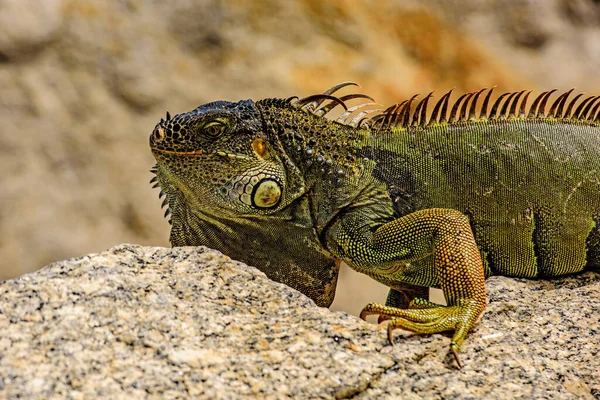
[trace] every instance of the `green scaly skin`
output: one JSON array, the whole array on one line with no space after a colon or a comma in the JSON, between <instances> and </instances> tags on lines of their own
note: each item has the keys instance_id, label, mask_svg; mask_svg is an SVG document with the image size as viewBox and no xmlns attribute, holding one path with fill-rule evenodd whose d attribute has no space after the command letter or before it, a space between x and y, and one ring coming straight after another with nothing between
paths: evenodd
<instances>
[{"instance_id":1,"label":"green scaly skin","mask_svg":"<svg viewBox=\"0 0 600 400\"><path fill-rule=\"evenodd\" d=\"M340 260L392 288L385 305L369 303L360 315L379 314L380 320L389 319L388 334L391 342L393 329L401 328L427 334L453 330L451 349L460 367L459 349L467 334L483 313L486 303L485 276L549 277L578 272L600 263L600 233L596 225L600 208L600 127L593 119L597 108L589 108L563 111L568 93L558 98L550 112L558 117L544 116L544 93L535 102L530 116L524 117L524 99L518 116L514 116L520 95L510 95L498 113L499 101L486 118L487 98L479 116L475 116L477 93L467 114L468 97L460 110L460 99L450 113L450 123L445 118L449 94L441 99L428 122L425 117L426 102L421 101L414 112L406 102L360 124L343 116L344 124L319 116L340 101L330 94L348 84L341 84L322 95L297 101L270 99L258 101L214 102L160 121L150 137L150 145L157 162L155 179L165 195L172 226L170 239L173 246L205 245L260 269L273 279L296 288L324 307L333 302ZM441 287L449 305L442 306L426 301L426 287ZM312 111L325 99L333 101L324 111Z\"/></svg>"}]
</instances>

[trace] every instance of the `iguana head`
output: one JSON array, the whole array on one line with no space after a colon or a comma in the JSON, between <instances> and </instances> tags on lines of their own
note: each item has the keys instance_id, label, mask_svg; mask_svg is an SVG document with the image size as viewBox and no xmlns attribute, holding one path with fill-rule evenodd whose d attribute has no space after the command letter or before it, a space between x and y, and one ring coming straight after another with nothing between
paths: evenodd
<instances>
[{"instance_id":1,"label":"iguana head","mask_svg":"<svg viewBox=\"0 0 600 400\"><path fill-rule=\"evenodd\" d=\"M184 203L208 214L229 215L270 214L284 207L300 195L303 189L299 175L285 158L285 154L278 149L278 140L266 131L264 122L254 102L247 100L235 103L222 101L205 104L189 112L162 119L156 126L150 136L150 146L158 164L156 170L160 185L166 193L171 207L177 196L185 196Z\"/></svg>"},{"instance_id":2,"label":"iguana head","mask_svg":"<svg viewBox=\"0 0 600 400\"><path fill-rule=\"evenodd\" d=\"M357 157L352 151L358 136L352 127L322 117L337 104L347 108L342 100L331 96L332 91L349 85L344 82L325 93L301 99L294 98L231 102L219 101L206 104L191 111L161 120L150 135L150 146L158 164L151 170L157 175L150 182L156 182L167 197L164 203L173 216L170 240L173 246L209 246L233 258L258 267L273 279L296 288L323 306L328 306L333 299L340 263L323 248L320 233L339 209L349 203L343 183L344 179L360 180L362 170L353 164ZM345 98L368 97L361 95L350 95ZM318 106L325 100L330 101L322 107ZM353 191L355 186L345 185Z\"/></svg>"}]
</instances>

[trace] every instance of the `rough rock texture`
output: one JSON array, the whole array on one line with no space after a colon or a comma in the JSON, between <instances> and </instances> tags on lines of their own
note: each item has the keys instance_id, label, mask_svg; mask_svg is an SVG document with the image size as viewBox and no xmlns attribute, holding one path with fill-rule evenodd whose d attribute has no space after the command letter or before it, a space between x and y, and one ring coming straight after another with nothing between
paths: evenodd
<instances>
[{"instance_id":1,"label":"rough rock texture","mask_svg":"<svg viewBox=\"0 0 600 400\"><path fill-rule=\"evenodd\" d=\"M498 84L500 89L571 87L600 94L599 58L600 54L600 4L591 0L468 0L458 1L328 0L220 0L130 0L108 1L72 0L0 0L0 188L0 279L14 277L60 259L99 250L122 242L167 245L168 225L163 219L157 194L147 185L153 160L146 143L149 133L168 108L172 113L186 111L208 101L312 94L342 80L355 80L380 102L387 105L418 92L441 91L457 86L457 92Z\"/></svg>"},{"instance_id":2,"label":"rough rock texture","mask_svg":"<svg viewBox=\"0 0 600 400\"><path fill-rule=\"evenodd\" d=\"M143 398L275 398L429 398L600 398L600 312L600 274L590 273L554 281L529 281L495 277L488 282L490 305L482 321L463 346L464 369L458 371L447 354L449 339L443 335L417 336L398 332L395 347L387 345L385 330L348 315L320 308L296 291L267 279L261 272L205 248L156 248L122 245L105 252L53 264L40 271L0 284L0 398Z\"/></svg>"}]
</instances>

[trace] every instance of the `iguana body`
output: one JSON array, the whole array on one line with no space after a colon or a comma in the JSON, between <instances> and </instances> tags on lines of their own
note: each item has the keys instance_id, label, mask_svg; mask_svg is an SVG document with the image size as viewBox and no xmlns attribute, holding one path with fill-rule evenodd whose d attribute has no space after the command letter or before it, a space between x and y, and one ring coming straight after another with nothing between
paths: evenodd
<instances>
[{"instance_id":1,"label":"iguana body","mask_svg":"<svg viewBox=\"0 0 600 400\"><path fill-rule=\"evenodd\" d=\"M411 109L412 99L383 111L369 111L369 104L353 107L334 122L324 117L334 106L363 95L331 96L348 83L335 86L323 94L300 99L208 103L189 112L159 122L149 140L158 165L154 170L172 215L171 243L175 246L206 245L263 270L271 278L296 288L326 307L333 301L340 260L392 288L386 305L367 304L361 315L376 314L391 319L388 334L396 327L427 333L455 330L451 347L457 359L460 345L486 306L484 276L495 274L519 277L548 277L577 272L600 263L600 236L596 223L600 209L600 125L595 119L600 97L591 97L576 105L577 98L567 103L568 92L558 98L545 116L546 103L551 92L540 94L525 116L527 95L522 92L502 95L487 114L490 90L481 109L476 103L482 91L459 98L446 118L450 92L443 96L427 119L428 96ZM422 298L424 287L442 287L449 306L439 306Z\"/></svg>"}]
</instances>

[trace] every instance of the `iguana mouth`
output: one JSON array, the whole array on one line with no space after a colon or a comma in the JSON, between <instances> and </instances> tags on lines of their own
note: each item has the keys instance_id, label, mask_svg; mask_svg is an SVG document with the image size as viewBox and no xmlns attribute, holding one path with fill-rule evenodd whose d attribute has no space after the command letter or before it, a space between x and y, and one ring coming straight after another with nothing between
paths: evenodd
<instances>
[{"instance_id":1,"label":"iguana mouth","mask_svg":"<svg viewBox=\"0 0 600 400\"><path fill-rule=\"evenodd\" d=\"M201 155L212 154L206 152L202 150L188 151L178 151L166 150L155 148L151 150L157 152L161 153L179 155L190 155L192 156Z\"/></svg>"},{"instance_id":2,"label":"iguana mouth","mask_svg":"<svg viewBox=\"0 0 600 400\"><path fill-rule=\"evenodd\" d=\"M159 149L156 148L152 150L164 154L169 154L185 156L217 155L222 157L226 157L232 159L246 160L250 160L253 158L247 155L230 153L222 151L213 151L207 152L203 150L187 151L176 151Z\"/></svg>"}]
</instances>

